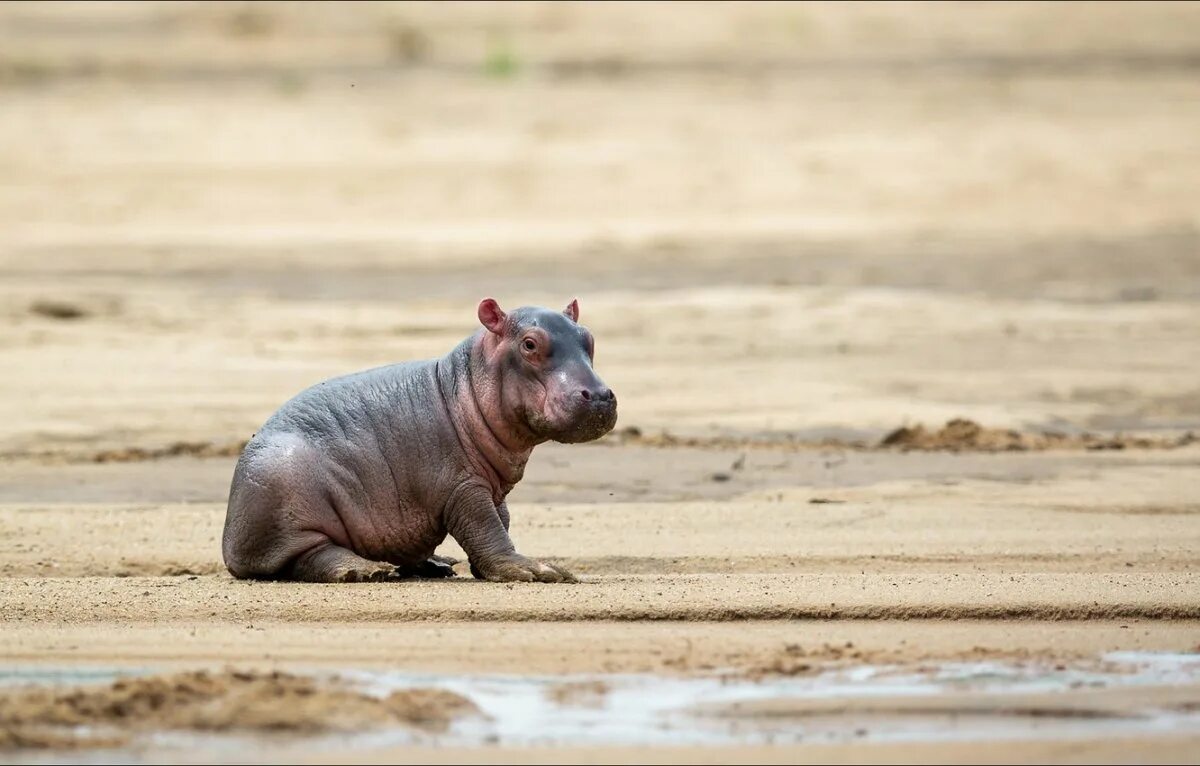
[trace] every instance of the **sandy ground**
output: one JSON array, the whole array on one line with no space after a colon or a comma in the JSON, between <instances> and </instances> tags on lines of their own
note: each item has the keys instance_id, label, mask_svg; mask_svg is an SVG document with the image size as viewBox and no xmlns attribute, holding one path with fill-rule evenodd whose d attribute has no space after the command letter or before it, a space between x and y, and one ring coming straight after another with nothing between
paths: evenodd
<instances>
[{"instance_id":1,"label":"sandy ground","mask_svg":"<svg viewBox=\"0 0 1200 766\"><path fill-rule=\"evenodd\" d=\"M820 660L859 663L986 657L1085 661L1112 650L1200 651L1200 447L1183 436L1200 428L1200 4L1044 4L647 6L636 14L605 4L287 6L9 3L0 7L0 654L8 666L369 667L466 672L770 673L795 643ZM486 294L506 305L579 303L597 339L597 369L621 396L620 435L597 445L540 447L511 502L518 548L580 572L579 586L499 586L469 580L327 587L235 582L222 571L217 540L237 446L287 397L326 376L444 352L474 328L474 304ZM1194 760L1195 736L1072 742L806 745L798 749L453 751L458 760L718 760ZM900 425L938 426L955 417L1018 432L1035 448L1047 430L1065 436L1054 449L940 452L878 447ZM361 758L420 760L449 753L380 751ZM1122 450L1086 448L1133 435Z\"/></svg>"},{"instance_id":2,"label":"sandy ground","mask_svg":"<svg viewBox=\"0 0 1200 766\"><path fill-rule=\"evenodd\" d=\"M787 764L804 763L937 763L956 764L964 762L1005 764L1014 761L1050 760L1059 763L1129 762L1188 762L1187 753L1192 752L1200 741L1193 738L1170 738L1138 740L1100 738L1091 741L1054 744L997 742L973 743L832 746L726 748L722 747L645 749L609 748L582 754L578 762L599 764L613 762L722 764L734 761ZM445 757L461 763L559 763L562 753L552 749L514 749L478 751L447 751L443 749L406 748L373 753L364 762L391 763L426 763L430 758Z\"/></svg>"}]
</instances>

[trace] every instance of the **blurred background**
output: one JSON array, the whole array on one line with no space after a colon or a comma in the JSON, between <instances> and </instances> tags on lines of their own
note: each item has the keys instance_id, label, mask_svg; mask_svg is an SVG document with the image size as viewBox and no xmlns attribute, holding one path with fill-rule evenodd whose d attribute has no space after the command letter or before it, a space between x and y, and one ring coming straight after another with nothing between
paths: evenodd
<instances>
[{"instance_id":1,"label":"blurred background","mask_svg":"<svg viewBox=\"0 0 1200 766\"><path fill-rule=\"evenodd\" d=\"M440 355L473 329L478 299L560 306L576 296L598 340L597 367L621 397L621 426L686 434L778 434L874 438L896 426L966 417L993 427L1168 431L1200 426L1200 5L1189 3L85 3L0 4L0 451L6 455L169 445L181 440L222 446L245 438L288 396L323 377L399 360Z\"/></svg>"}]
</instances>

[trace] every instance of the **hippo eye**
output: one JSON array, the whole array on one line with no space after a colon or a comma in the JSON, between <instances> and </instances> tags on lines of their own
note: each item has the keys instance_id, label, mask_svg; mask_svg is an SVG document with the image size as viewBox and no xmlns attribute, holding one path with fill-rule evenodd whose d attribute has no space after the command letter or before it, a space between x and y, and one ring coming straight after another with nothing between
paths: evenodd
<instances>
[{"instance_id":1,"label":"hippo eye","mask_svg":"<svg viewBox=\"0 0 1200 766\"><path fill-rule=\"evenodd\" d=\"M523 341L522 345L525 351L530 352L534 352L538 349L536 343L532 338L527 338Z\"/></svg>"}]
</instances>

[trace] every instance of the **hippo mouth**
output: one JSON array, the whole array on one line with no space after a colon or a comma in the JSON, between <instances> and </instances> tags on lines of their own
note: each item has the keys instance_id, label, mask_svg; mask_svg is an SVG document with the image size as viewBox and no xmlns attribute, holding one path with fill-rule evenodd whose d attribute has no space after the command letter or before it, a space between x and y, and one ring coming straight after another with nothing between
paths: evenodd
<instances>
[{"instance_id":1,"label":"hippo mouth","mask_svg":"<svg viewBox=\"0 0 1200 766\"><path fill-rule=\"evenodd\" d=\"M531 413L529 424L532 430L553 441L561 443L580 443L595 440L605 435L615 427L617 420L617 409L615 401L610 402L595 402L578 408L563 422L555 423L541 413Z\"/></svg>"}]
</instances>

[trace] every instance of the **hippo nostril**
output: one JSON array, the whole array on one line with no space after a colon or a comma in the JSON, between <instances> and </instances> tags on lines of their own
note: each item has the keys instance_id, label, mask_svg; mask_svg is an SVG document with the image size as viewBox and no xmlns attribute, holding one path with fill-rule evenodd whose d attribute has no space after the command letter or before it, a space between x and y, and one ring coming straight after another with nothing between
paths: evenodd
<instances>
[{"instance_id":1,"label":"hippo nostril","mask_svg":"<svg viewBox=\"0 0 1200 766\"><path fill-rule=\"evenodd\" d=\"M596 389L581 389L579 393L583 401L593 404L611 404L615 403L615 393L610 389L605 387Z\"/></svg>"}]
</instances>

